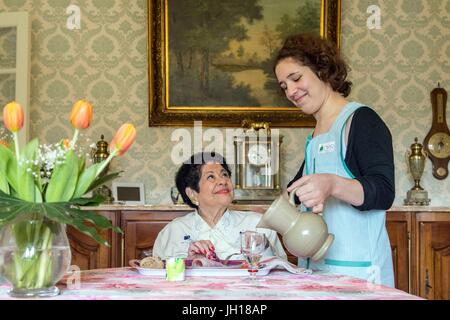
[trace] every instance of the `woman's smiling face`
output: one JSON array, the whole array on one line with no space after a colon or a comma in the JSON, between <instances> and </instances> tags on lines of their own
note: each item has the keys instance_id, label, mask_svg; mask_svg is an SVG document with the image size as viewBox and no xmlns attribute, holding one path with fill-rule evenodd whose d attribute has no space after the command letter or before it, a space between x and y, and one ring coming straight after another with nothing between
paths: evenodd
<instances>
[{"instance_id":1,"label":"woman's smiling face","mask_svg":"<svg viewBox=\"0 0 450 320\"><path fill-rule=\"evenodd\" d=\"M199 207L228 207L231 203L234 197L234 193L230 175L220 163L207 163L202 166L201 171L201 175L199 183L199 191L196 195L199 203Z\"/></svg>"},{"instance_id":2,"label":"woman's smiling face","mask_svg":"<svg viewBox=\"0 0 450 320\"><path fill-rule=\"evenodd\" d=\"M287 58L280 61L275 68L275 73L281 88L285 93L286 97L296 106L302 109L303 112L307 114L315 114L325 102L328 93L331 88L329 85L320 80L318 76L312 71L310 67L304 66L294 59L292 58Z\"/></svg>"}]
</instances>

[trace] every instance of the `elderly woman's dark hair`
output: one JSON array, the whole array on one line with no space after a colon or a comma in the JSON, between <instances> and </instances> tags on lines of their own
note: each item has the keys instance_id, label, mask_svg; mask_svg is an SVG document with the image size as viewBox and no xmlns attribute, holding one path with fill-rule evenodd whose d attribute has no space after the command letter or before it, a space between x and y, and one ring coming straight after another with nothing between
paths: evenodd
<instances>
[{"instance_id":1,"label":"elderly woman's dark hair","mask_svg":"<svg viewBox=\"0 0 450 320\"><path fill-rule=\"evenodd\" d=\"M308 34L298 34L290 36L286 39L275 60L274 66L274 70L281 60L292 58L303 65L309 67L324 83L329 83L333 90L342 94L345 98L350 94L352 82L346 80L348 73L350 69L348 65L340 55L336 46L331 42L316 35Z\"/></svg>"},{"instance_id":2,"label":"elderly woman's dark hair","mask_svg":"<svg viewBox=\"0 0 450 320\"><path fill-rule=\"evenodd\" d=\"M186 193L185 189L189 187L197 192L200 192L199 187L199 183L201 176L201 171L203 166L208 163L220 163L225 170L231 175L231 171L222 155L218 153L213 151L214 152L202 152L192 155L189 160L185 161L181 166L178 171L175 178L176 186L184 201L188 205L193 208L197 208L199 207L192 202Z\"/></svg>"}]
</instances>

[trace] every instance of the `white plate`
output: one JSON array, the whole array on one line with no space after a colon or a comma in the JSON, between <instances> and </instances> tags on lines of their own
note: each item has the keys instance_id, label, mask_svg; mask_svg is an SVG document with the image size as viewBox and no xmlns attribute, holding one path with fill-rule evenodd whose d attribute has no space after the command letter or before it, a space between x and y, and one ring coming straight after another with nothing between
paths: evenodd
<instances>
[{"instance_id":1,"label":"white plate","mask_svg":"<svg viewBox=\"0 0 450 320\"><path fill-rule=\"evenodd\" d=\"M185 272L185 276L249 276L247 269L219 268L186 268ZM165 278L166 273L165 269L154 269L135 267L140 274L150 276L164 276ZM268 274L270 270L269 268L262 268L258 271L257 276L263 276Z\"/></svg>"},{"instance_id":2,"label":"white plate","mask_svg":"<svg viewBox=\"0 0 450 320\"><path fill-rule=\"evenodd\" d=\"M248 276L249 274L248 270L239 266L230 266L228 267L198 267L194 268L190 267L186 267L185 272L185 276ZM137 260L130 260L130 266L137 270L139 274L150 276L166 276L166 269L158 269L142 268L137 265ZM271 268L264 267L258 270L257 276L262 276L266 275L270 272Z\"/></svg>"}]
</instances>

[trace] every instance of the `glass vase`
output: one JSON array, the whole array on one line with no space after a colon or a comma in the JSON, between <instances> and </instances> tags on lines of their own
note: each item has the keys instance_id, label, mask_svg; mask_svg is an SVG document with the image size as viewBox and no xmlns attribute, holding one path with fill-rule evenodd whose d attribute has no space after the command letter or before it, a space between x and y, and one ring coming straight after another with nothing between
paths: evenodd
<instances>
[{"instance_id":1,"label":"glass vase","mask_svg":"<svg viewBox=\"0 0 450 320\"><path fill-rule=\"evenodd\" d=\"M0 230L0 261L4 262L0 267L0 271L3 277L13 286L8 295L19 298L48 297L59 295L59 290L55 284L62 278L70 266L71 258L71 253L69 244L65 229L65 225L58 223L41 216L31 215L30 217L17 220L4 226Z\"/></svg>"}]
</instances>

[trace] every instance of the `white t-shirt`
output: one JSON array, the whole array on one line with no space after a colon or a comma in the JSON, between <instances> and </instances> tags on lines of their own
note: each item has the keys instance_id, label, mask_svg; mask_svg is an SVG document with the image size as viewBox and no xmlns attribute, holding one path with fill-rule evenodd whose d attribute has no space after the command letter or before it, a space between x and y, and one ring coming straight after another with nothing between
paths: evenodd
<instances>
[{"instance_id":1,"label":"white t-shirt","mask_svg":"<svg viewBox=\"0 0 450 320\"><path fill-rule=\"evenodd\" d=\"M268 229L260 228L256 229L256 226L260 220L262 215L258 213L245 211L235 211L227 210L217 224L212 228L206 223L196 211L175 219L165 226L158 235L153 248L153 256L157 256L163 259L171 256L182 257L186 258L188 254L188 248L191 242L202 240L210 240L213 244L217 255L219 259L224 259L230 254L240 252L240 232L247 231L254 231L263 232L266 236L270 244L264 253L264 256L277 256L286 260L287 256L275 231ZM239 255L235 255L230 259L244 259Z\"/></svg>"}]
</instances>

